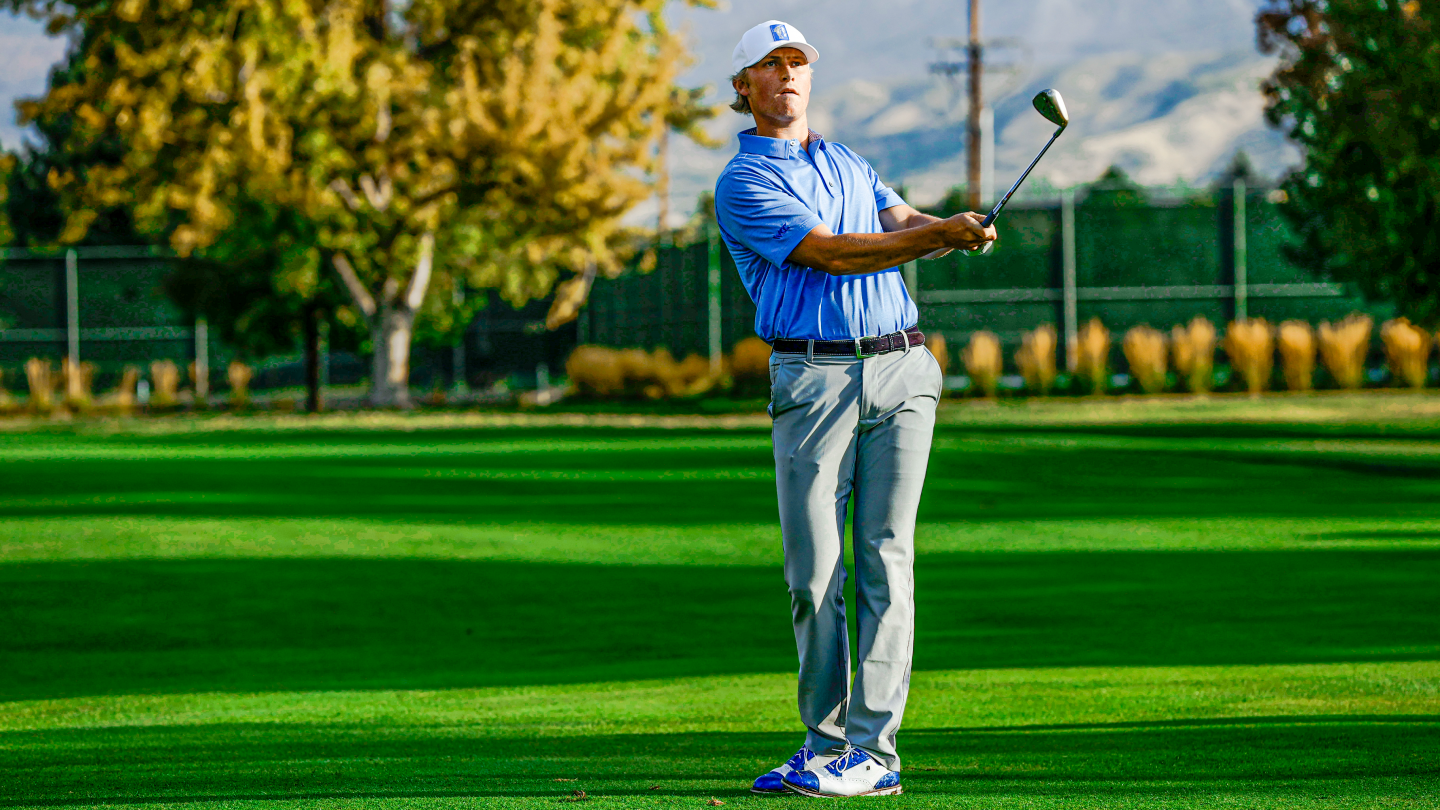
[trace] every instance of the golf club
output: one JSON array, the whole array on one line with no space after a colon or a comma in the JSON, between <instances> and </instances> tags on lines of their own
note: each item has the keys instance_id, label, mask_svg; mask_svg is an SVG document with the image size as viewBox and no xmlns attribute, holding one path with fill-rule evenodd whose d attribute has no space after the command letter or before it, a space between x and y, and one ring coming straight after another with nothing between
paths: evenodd
<instances>
[{"instance_id":1,"label":"golf club","mask_svg":"<svg viewBox=\"0 0 1440 810\"><path fill-rule=\"evenodd\" d=\"M990 227L1005 205L1053 143L1068 126L1069 118L1063 99L1058 91L1053 89L1046 89L1035 96L1032 103L1035 109L1045 118L1059 127L1022 174L983 220L982 227ZM994 242L986 242L979 252L983 254L989 254Z\"/></svg>"}]
</instances>

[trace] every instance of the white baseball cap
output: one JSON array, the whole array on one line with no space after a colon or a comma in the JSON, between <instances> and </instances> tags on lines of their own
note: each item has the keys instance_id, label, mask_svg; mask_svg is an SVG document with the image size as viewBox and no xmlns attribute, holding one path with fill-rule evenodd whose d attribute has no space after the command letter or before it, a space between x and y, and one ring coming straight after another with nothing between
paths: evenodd
<instances>
[{"instance_id":1,"label":"white baseball cap","mask_svg":"<svg viewBox=\"0 0 1440 810\"><path fill-rule=\"evenodd\" d=\"M808 43L802 33L791 25L778 20L770 20L753 27L744 34L734 50L732 57L733 72L737 73L743 69L757 63L777 48L792 47L804 53L810 63L818 62L819 52Z\"/></svg>"}]
</instances>

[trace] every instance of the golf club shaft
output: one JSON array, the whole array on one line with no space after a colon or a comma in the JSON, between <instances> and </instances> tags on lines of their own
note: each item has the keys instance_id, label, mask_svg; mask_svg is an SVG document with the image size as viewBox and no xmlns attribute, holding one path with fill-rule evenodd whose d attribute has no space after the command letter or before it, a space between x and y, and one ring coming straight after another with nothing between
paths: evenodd
<instances>
[{"instance_id":1,"label":"golf club shaft","mask_svg":"<svg viewBox=\"0 0 1440 810\"><path fill-rule=\"evenodd\" d=\"M982 227L989 227L993 222L1010 198L1016 191L1046 152L1064 130L1063 126L1055 132L1047 143L1040 151L1032 162L982 222Z\"/></svg>"}]
</instances>

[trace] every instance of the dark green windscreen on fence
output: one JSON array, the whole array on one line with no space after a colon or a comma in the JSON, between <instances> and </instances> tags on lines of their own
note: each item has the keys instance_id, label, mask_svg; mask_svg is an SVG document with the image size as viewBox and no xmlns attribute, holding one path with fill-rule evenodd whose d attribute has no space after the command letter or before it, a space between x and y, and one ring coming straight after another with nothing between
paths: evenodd
<instances>
[{"instance_id":1,"label":"dark green windscreen on fence","mask_svg":"<svg viewBox=\"0 0 1440 810\"><path fill-rule=\"evenodd\" d=\"M82 360L95 363L105 376L118 372L119 365L171 358L183 367L194 355L192 326L164 294L161 284L170 267L170 259L142 256L106 257L104 249L89 249L77 263L77 294ZM6 259L0 269L0 367L15 368L31 357L62 358L66 353L67 306L64 253L53 256L23 255ZM135 254L140 250L125 248L114 252Z\"/></svg>"},{"instance_id":2,"label":"dark green windscreen on fence","mask_svg":"<svg viewBox=\"0 0 1440 810\"><path fill-rule=\"evenodd\" d=\"M1098 316L1115 336L1116 363L1120 361L1119 336L1134 325L1147 324L1164 330L1200 315L1221 327L1236 316L1236 262L1233 196L1227 191L1179 204L1121 207L1081 202L1074 209L1075 311L1079 325ZM952 348L965 343L972 332L983 329L995 332L1006 346L1007 361L1025 332L1047 323L1063 329L1064 250L1061 205L1008 208L997 223L1001 239L989 256L952 255L918 262L916 291L924 330L944 334ZM667 347L677 355L705 351L708 333L707 248L702 244L660 249L656 268L649 273L630 271L616 279L598 281L591 297L589 320L582 325L580 340L618 346ZM1246 194L1244 273L1247 315L1276 322L1294 318L1314 322L1339 319L1358 309L1381 319L1390 316L1390 306L1367 304L1350 289L1315 277L1285 260L1283 246L1293 238L1283 217L1262 191ZM727 253L721 249L723 347L727 350L752 331L753 309Z\"/></svg>"},{"instance_id":3,"label":"dark green windscreen on fence","mask_svg":"<svg viewBox=\"0 0 1440 810\"><path fill-rule=\"evenodd\" d=\"M1233 198L1228 190L1184 204L1119 207L1081 202L1074 209L1074 265L1077 323L1099 317L1117 338L1128 328L1142 323L1166 330L1199 314L1221 327L1236 314L1236 260ZM1023 333L1047 322L1063 329L1065 252L1062 207L1057 204L1008 208L997 223L1001 238L991 255L951 255L916 263L916 290L923 330L944 335L952 348L963 345L977 329L998 333L1010 358ZM106 374L124 364L170 358L184 365L194 354L192 325L165 297L160 286L170 264L144 248L80 248L77 276L83 359L98 363ZM578 340L615 346L666 347L677 356L708 352L711 331L710 244L704 242L658 249L653 271L628 270L615 279L597 279L578 325ZM1284 259L1284 245L1294 239L1284 219L1264 193L1251 193L1245 198L1245 274L1247 314L1275 322L1295 318L1315 323L1364 309L1380 320L1390 315L1388 305L1368 305L1349 289L1314 277ZM30 356L58 358L65 353L67 318L64 256L12 250L0 270L0 368L14 370ZM720 342L725 351L752 333L755 309L723 244L717 246ZM212 368L229 352L212 342Z\"/></svg>"}]
</instances>

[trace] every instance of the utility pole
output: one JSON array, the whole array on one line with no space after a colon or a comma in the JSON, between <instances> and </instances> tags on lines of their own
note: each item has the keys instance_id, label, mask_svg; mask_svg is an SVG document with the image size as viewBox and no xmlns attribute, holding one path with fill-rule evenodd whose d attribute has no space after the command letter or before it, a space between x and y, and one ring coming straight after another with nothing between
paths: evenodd
<instances>
[{"instance_id":1,"label":"utility pole","mask_svg":"<svg viewBox=\"0 0 1440 810\"><path fill-rule=\"evenodd\" d=\"M978 211L982 205L981 193L982 171L982 120L983 44L981 39L980 6L981 0L969 0L969 33L968 56L969 102L967 155L968 159L967 186L968 204L971 211Z\"/></svg>"},{"instance_id":2,"label":"utility pole","mask_svg":"<svg viewBox=\"0 0 1440 810\"><path fill-rule=\"evenodd\" d=\"M928 41L930 46L941 52L940 60L930 63L928 70L957 84L961 73L966 74L967 118L965 131L967 156L966 201L970 210L980 210L982 205L993 202L994 163L994 111L985 104L984 83L987 74L1010 76L1010 83L994 92L997 97L1005 97L1020 80L1031 60L1029 50L1023 41L1009 38L993 39L987 43L981 36L981 0L969 0L969 38L934 38ZM1006 52L1018 52L1021 58L986 65L987 53L996 49ZM946 54L958 54L963 51L964 59L947 59Z\"/></svg>"}]
</instances>

